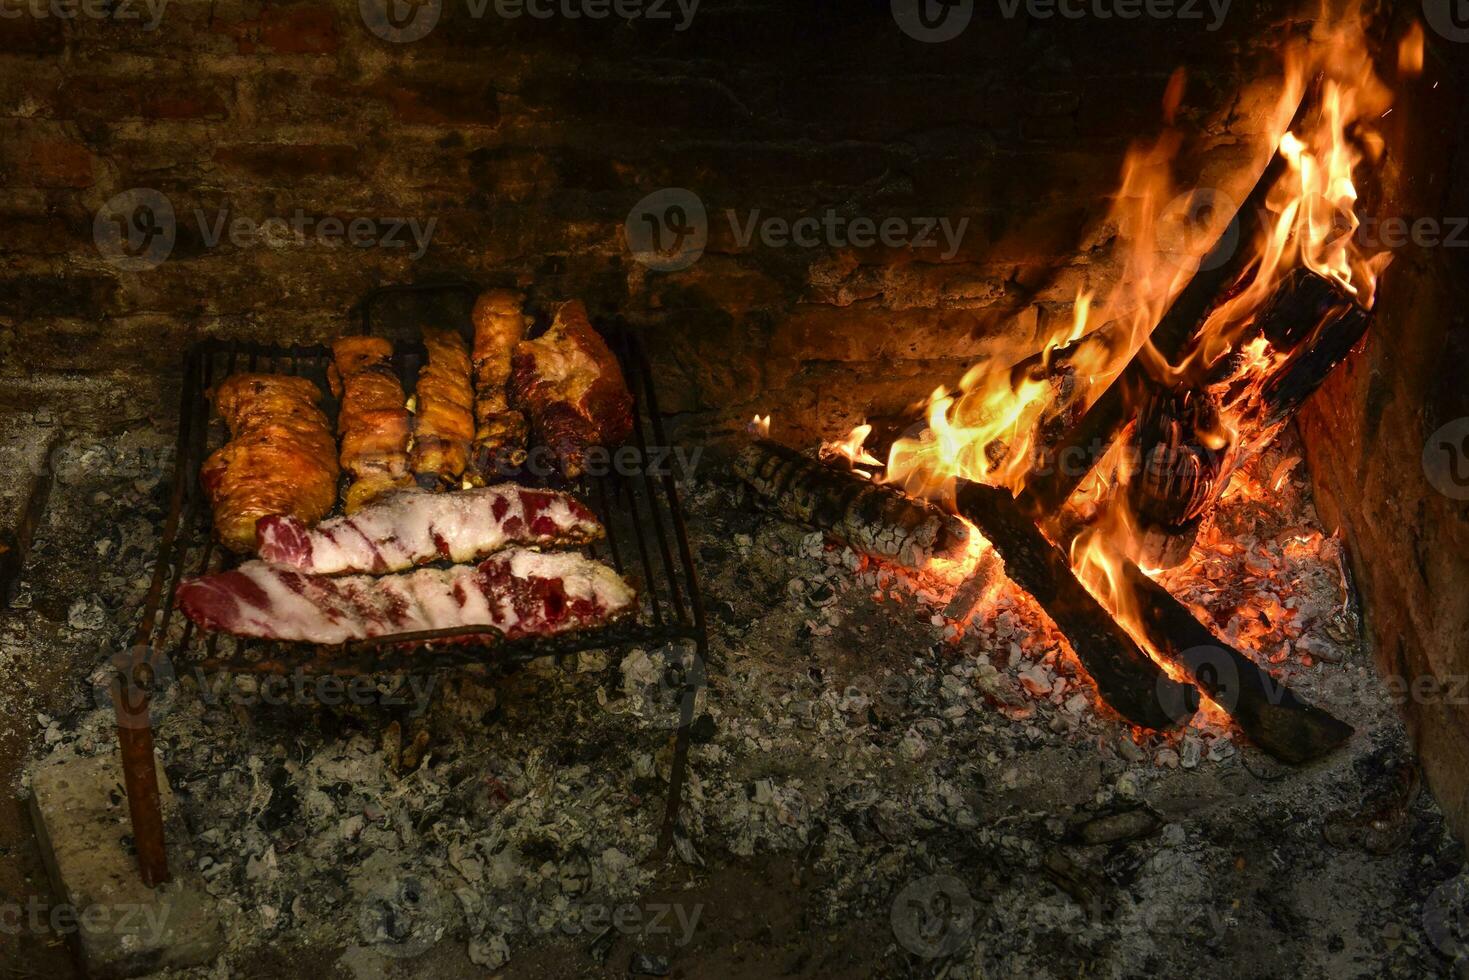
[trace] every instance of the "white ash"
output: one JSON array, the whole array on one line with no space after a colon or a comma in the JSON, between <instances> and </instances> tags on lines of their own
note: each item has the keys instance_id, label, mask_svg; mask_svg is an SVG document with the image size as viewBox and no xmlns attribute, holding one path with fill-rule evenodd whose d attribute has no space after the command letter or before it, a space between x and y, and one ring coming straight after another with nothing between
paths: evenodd
<instances>
[{"instance_id":1,"label":"white ash","mask_svg":"<svg viewBox=\"0 0 1469 980\"><path fill-rule=\"evenodd\" d=\"M1353 971L1407 977L1447 970L1422 928L1423 900L1460 869L1460 856L1426 793L1411 809L1406 845L1380 857L1325 843L1322 828L1334 812L1362 813L1408 751L1405 737L1361 644L1329 549L1297 547L1292 534L1317 532L1298 466L1266 507L1232 495L1214 526L1256 541L1236 555L1210 551L1194 568L1164 581L1233 630L1242 648L1289 672L1292 685L1356 726L1359 733L1336 756L1302 771L1273 764L1226 724L1202 714L1174 737L1140 737L1098 705L1091 684L1033 602L1009 586L982 597L964 622L945 617L959 583L874 565L806 530L733 509L726 485L700 482L685 494L713 643L672 863L644 863L656 840L670 765L676 694L656 650L585 654L566 670L540 664L509 679L443 677L423 718L399 708L244 707L204 698L189 675L162 703L157 742L191 835L182 861L224 905L229 946L216 965L185 974L200 978L246 973L273 948L341 949L340 970L365 977L403 960L410 972L446 949L468 970L494 971L547 948L569 948L587 973L599 968L591 936L563 931L588 904L634 900L656 888L700 888L766 861L802 878L804 933L778 941L819 943L834 932L859 945L879 976L1056 976L1196 973L1201 954L1222 973L1323 976ZM0 618L11 725L25 725L36 757L110 752L116 736L85 681L105 642L125 639L142 601L166 490L96 454L67 450L87 463L62 482L27 573L33 607ZM890 924L894 901L906 886L943 874L958 879L973 902L973 922L954 951L934 960L913 954ZM706 930L668 956L685 975L714 975L755 938ZM25 691L24 673L48 659L73 665L71 697L56 705ZM108 620L99 631L69 625L74 602L98 603ZM1267 590L1285 610L1265 623L1251 613ZM1083 827L1106 819L1105 843L1087 845ZM624 974L636 936L605 969Z\"/></svg>"}]
</instances>

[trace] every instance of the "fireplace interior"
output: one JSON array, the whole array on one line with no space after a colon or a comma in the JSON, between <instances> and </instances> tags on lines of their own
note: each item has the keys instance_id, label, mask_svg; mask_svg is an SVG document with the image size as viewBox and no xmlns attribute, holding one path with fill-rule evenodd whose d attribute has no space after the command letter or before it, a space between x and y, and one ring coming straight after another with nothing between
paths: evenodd
<instances>
[{"instance_id":1,"label":"fireplace interior","mask_svg":"<svg viewBox=\"0 0 1469 980\"><path fill-rule=\"evenodd\" d=\"M1461 152L1468 35L1435 4L1387 0L1193 4L177 2L60 16L55 5L0 6L0 946L18 976L1463 976L1469 968L1468 166ZM517 622L399 617L373 589L408 575L455 583L469 560L429 525L430 549L399 564L337 508L297 521L284 505L246 529L267 565L232 552L209 460L243 438L219 393L246 375L306 379L332 457L321 463L329 491L338 481L337 437L354 413L341 338L382 339L377 417L410 426L398 451L417 468L441 408L428 380L445 330L482 393L485 310L504 310L520 342L495 385L528 432L522 453L497 470L464 463L388 498L428 506L503 491L541 508L566 493L603 532L493 530ZM612 435L618 385L587 416L574 472L555 416L523 373L615 374L629 402L626 433ZM360 533L372 560L321 573L324 534ZM340 443L342 486L382 474ZM248 477L305 493L280 456ZM576 347L578 309L603 347Z\"/></svg>"}]
</instances>

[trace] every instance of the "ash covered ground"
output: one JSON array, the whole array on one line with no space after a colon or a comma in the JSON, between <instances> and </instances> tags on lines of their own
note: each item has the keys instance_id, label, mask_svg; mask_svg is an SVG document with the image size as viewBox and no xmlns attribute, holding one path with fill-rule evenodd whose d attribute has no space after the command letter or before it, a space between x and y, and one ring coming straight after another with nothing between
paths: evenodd
<instances>
[{"instance_id":1,"label":"ash covered ground","mask_svg":"<svg viewBox=\"0 0 1469 980\"><path fill-rule=\"evenodd\" d=\"M961 624L945 618L954 585L873 566L815 534L736 507L732 488L710 467L684 494L712 632L679 831L667 860L651 859L663 809L678 710L659 650L586 654L570 669L541 664L505 678L459 672L396 691L389 680L369 703L326 706L310 684L263 703L254 681L174 667L179 682L158 705L157 743L188 840L173 856L179 871L220 900L227 946L214 965L174 977L592 976L1161 977L1196 975L1339 977L1453 975L1463 855L1412 771L1406 736L1360 636L1338 544L1318 527L1288 439L1253 465L1201 539L1200 560L1164 579L1177 595L1205 609L1218 629L1358 729L1346 749L1306 770L1277 765L1208 713L1171 738L1140 736L1099 706L1068 649L1028 598L1005 586ZM113 752L116 738L88 676L136 625L166 504L168 440L143 430L105 446L66 444L58 457L56 486L15 609L0 615L3 738L36 760ZM57 936L21 936L16 961L41 975L55 967ZM6 776L22 795L26 776L13 764ZM13 860L27 861L23 843L6 841Z\"/></svg>"}]
</instances>

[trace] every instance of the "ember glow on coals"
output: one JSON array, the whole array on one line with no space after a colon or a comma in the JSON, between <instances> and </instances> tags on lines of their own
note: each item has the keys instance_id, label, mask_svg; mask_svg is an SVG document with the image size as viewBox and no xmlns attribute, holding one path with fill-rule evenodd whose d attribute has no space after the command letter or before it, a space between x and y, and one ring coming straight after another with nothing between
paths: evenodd
<instances>
[{"instance_id":1,"label":"ember glow on coals","mask_svg":"<svg viewBox=\"0 0 1469 980\"><path fill-rule=\"evenodd\" d=\"M1182 69L1171 79L1164 97L1163 134L1129 151L1108 217L1122 246L1116 277L1109 289L1077 294L1071 319L1038 337L1014 335L964 375L955 391L939 386L922 409L927 424L917 436L897 439L874 479L902 487L906 492L951 504L958 478L1022 492L1048 441L1079 421L1086 408L1137 356L1157 383L1200 391L1220 407L1194 421L1193 439L1223 461L1220 476L1234 496L1272 493L1238 469L1278 437L1284 422L1261 423L1264 385L1289 356L1259 332L1255 321L1291 275L1304 269L1328 280L1365 311L1374 306L1378 279L1391 256L1367 251L1357 239L1359 182L1380 160L1385 145L1374 124L1392 106L1392 93L1374 69L1362 22L1356 14L1337 21L1323 14L1310 39L1285 46L1279 97L1269 115L1270 155L1283 161L1283 173L1268 190L1258 236L1237 246L1248 251L1241 272L1206 318L1194 343L1172 364L1151 347L1149 337L1241 204L1205 189L1181 194L1171 178L1184 137L1173 121L1187 87ZM1125 493L1133 461L1123 437L1104 456L1068 504L1070 559L1077 576L1139 644L1173 676L1184 680L1183 669L1162 657L1144 635L1124 569L1125 555L1139 553L1142 534ZM856 472L871 476L878 463L865 446L872 428L864 422L842 439L822 444L823 456L847 460ZM966 558L929 569L941 579L961 581L979 567L990 547L975 530ZM1398 51L1399 72L1409 76L1422 68L1422 31L1405 36ZM1208 559L1205 547L1163 581L1171 585L1196 572ZM1277 621L1281 611L1268 596L1245 619ZM1331 542L1315 533L1289 543L1291 549L1325 549ZM1208 545L1227 556L1235 546L1216 537ZM1202 212L1212 226L1202 234L1191 226ZM1226 725L1222 711L1206 702L1204 711ZM1273 474L1268 481L1278 487L1286 475Z\"/></svg>"}]
</instances>

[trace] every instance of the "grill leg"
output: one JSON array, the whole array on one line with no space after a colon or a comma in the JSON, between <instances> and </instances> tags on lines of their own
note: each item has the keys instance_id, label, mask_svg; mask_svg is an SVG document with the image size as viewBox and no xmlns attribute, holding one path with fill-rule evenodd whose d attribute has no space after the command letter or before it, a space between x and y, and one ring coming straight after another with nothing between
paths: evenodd
<instances>
[{"instance_id":1,"label":"grill leg","mask_svg":"<svg viewBox=\"0 0 1469 980\"><path fill-rule=\"evenodd\" d=\"M130 666L113 678L111 692L115 710L125 786L141 879L145 885L151 887L170 881L165 845L160 792L157 777L150 713L150 684L138 682L140 677L151 673L146 650L133 649Z\"/></svg>"},{"instance_id":2,"label":"grill leg","mask_svg":"<svg viewBox=\"0 0 1469 980\"><path fill-rule=\"evenodd\" d=\"M702 685L707 652L701 640L695 649L695 661L691 668L683 671L684 681L680 696L680 720L676 735L665 813L654 853L656 859L664 859L671 848L681 806L683 791L687 773L687 759L694 713L698 691Z\"/></svg>"}]
</instances>

